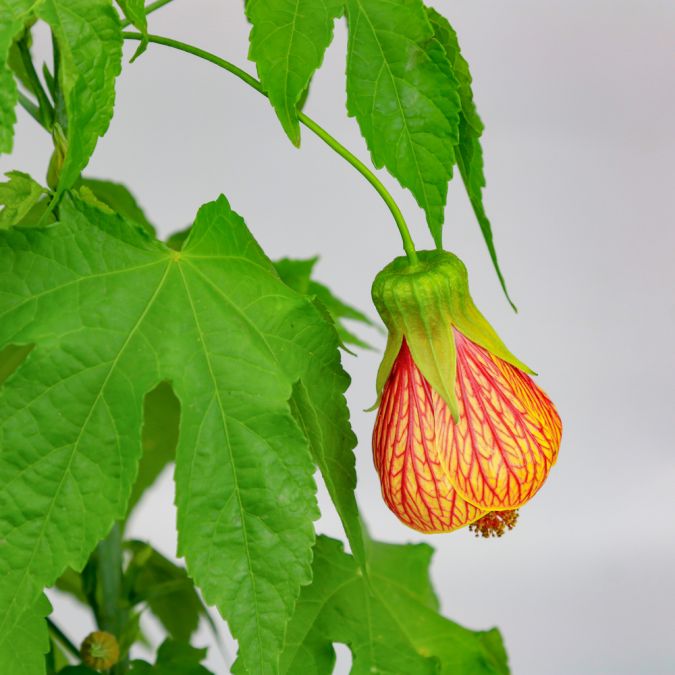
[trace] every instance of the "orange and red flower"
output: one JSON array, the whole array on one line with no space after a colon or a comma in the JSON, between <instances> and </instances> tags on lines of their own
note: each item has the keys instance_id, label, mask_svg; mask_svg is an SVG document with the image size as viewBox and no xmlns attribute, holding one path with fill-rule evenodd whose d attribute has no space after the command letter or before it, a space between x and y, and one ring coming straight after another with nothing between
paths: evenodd
<instances>
[{"instance_id":1,"label":"orange and red flower","mask_svg":"<svg viewBox=\"0 0 675 675\"><path fill-rule=\"evenodd\" d=\"M515 525L516 510L532 498L545 480L557 457L562 431L560 419L551 401L526 372L527 368L509 352L470 300L464 265L452 254L441 252L422 252L418 269L396 260L378 275L373 290L374 301L390 331L388 346L379 375L380 404L373 435L374 459L387 505L406 525L423 532L448 532L469 525L481 535L499 534Z\"/></svg>"}]
</instances>

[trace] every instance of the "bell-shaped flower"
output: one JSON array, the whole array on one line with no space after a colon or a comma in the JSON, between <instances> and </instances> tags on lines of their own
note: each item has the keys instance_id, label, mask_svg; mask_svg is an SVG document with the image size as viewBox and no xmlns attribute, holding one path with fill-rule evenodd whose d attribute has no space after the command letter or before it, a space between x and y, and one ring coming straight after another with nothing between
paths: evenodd
<instances>
[{"instance_id":1,"label":"bell-shaped flower","mask_svg":"<svg viewBox=\"0 0 675 675\"><path fill-rule=\"evenodd\" d=\"M469 294L466 267L455 255L442 251L419 252L419 262L411 266L406 258L398 258L380 272L373 283L373 300L390 333L377 381L379 407L373 435L373 455L385 502L403 523L422 532L449 532L468 525L479 535L500 535L515 524L517 509L531 499L544 482L557 457L562 433L561 421L551 401L530 377L532 371L512 355L474 304Z\"/></svg>"}]
</instances>

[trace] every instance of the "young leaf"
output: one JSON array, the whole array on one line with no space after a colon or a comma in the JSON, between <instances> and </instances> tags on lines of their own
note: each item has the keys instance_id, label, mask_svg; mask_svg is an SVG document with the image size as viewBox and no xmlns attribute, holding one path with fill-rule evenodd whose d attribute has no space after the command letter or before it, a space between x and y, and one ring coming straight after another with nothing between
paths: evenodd
<instances>
[{"instance_id":1,"label":"young leaf","mask_svg":"<svg viewBox=\"0 0 675 675\"><path fill-rule=\"evenodd\" d=\"M16 119L15 109L18 98L18 92L14 78L8 66L9 53L14 37L24 29L25 21L30 15L34 7L38 4L37 0L0 0L0 153L6 153L12 151L13 139L13 130Z\"/></svg>"},{"instance_id":2,"label":"young leaf","mask_svg":"<svg viewBox=\"0 0 675 675\"><path fill-rule=\"evenodd\" d=\"M507 675L506 655L499 651L500 638L496 630L486 633L467 630L437 614L437 603L429 582L428 571L431 550L426 545L398 546L368 542L369 578L365 580L352 557L344 553L339 542L322 536L316 539L313 583L302 591L293 619L288 630L286 648L282 656L282 673L296 672L331 673L334 659L332 642L347 643L353 655L353 673L434 673L472 675Z\"/></svg>"},{"instance_id":3,"label":"young leaf","mask_svg":"<svg viewBox=\"0 0 675 675\"><path fill-rule=\"evenodd\" d=\"M115 212L127 220L135 222L143 227L151 234L155 234L155 229L148 219L145 213L130 190L122 184L111 181L91 178L82 178L77 185L88 187L97 198Z\"/></svg>"},{"instance_id":4,"label":"young leaf","mask_svg":"<svg viewBox=\"0 0 675 675\"><path fill-rule=\"evenodd\" d=\"M132 62L142 54L146 50L148 43L147 19L144 4L144 0L116 0L118 5L122 10L127 20L139 30L143 37L132 59Z\"/></svg>"},{"instance_id":5,"label":"young leaf","mask_svg":"<svg viewBox=\"0 0 675 675\"><path fill-rule=\"evenodd\" d=\"M45 585L50 585L68 565L80 570L93 546L124 513L138 465L142 406L145 393L169 379L181 404L180 438L176 458L179 551L209 604L217 604L239 642L241 655L253 673L275 670L285 628L301 586L310 581L314 518L318 517L311 452L288 407L294 383L301 379L312 397L335 382L345 388L334 330L312 303L283 284L242 221L222 198L203 207L181 252L173 251L119 218L66 197L60 208L62 223L49 228L0 232L0 344L37 344L0 392L0 535L3 548L0 579L0 633L12 627ZM341 388L330 399L336 407L345 406ZM350 454L347 446L337 444L331 451ZM322 371L326 366L336 370L332 377Z\"/></svg>"},{"instance_id":6,"label":"young leaf","mask_svg":"<svg viewBox=\"0 0 675 675\"><path fill-rule=\"evenodd\" d=\"M50 25L58 43L60 56L59 69L59 85L64 99L67 116L67 150L59 178L58 188L61 192L74 184L82 170L87 164L99 137L106 132L113 113L115 77L121 72L122 41L120 19L109 0L44 0L37 8L37 14Z\"/></svg>"},{"instance_id":7,"label":"young leaf","mask_svg":"<svg viewBox=\"0 0 675 675\"><path fill-rule=\"evenodd\" d=\"M17 171L11 171L5 174L10 180L0 184L0 229L6 229L20 223L44 196L49 192L27 174Z\"/></svg>"},{"instance_id":8,"label":"young leaf","mask_svg":"<svg viewBox=\"0 0 675 675\"><path fill-rule=\"evenodd\" d=\"M312 76L321 64L326 49L332 40L334 20L342 14L345 0L249 0L246 4L246 14L253 26L251 31L249 58L256 63L258 74L283 127L294 145L300 146L300 130L298 118L298 109L303 94L307 91Z\"/></svg>"},{"instance_id":9,"label":"young leaf","mask_svg":"<svg viewBox=\"0 0 675 675\"><path fill-rule=\"evenodd\" d=\"M424 209L429 227L437 247L442 246L442 228L448 185L455 160L454 149L458 142L459 108L458 84L442 47L435 39L422 0L347 0L349 35L347 66L347 102L349 115L355 116L377 167L385 166L403 187L410 189L419 205Z\"/></svg>"},{"instance_id":10,"label":"young leaf","mask_svg":"<svg viewBox=\"0 0 675 675\"><path fill-rule=\"evenodd\" d=\"M173 563L144 542L138 541L131 541L124 544L133 554L126 573L127 583L131 583L130 594L130 603L135 604L145 602L170 635L177 640L189 641L192 633L197 629L200 615L206 611L195 589L184 568Z\"/></svg>"},{"instance_id":11,"label":"young leaf","mask_svg":"<svg viewBox=\"0 0 675 675\"><path fill-rule=\"evenodd\" d=\"M364 313L345 303L334 295L329 288L311 278L314 266L318 260L318 256L313 258L300 260L284 258L275 262L275 268L284 282L298 292L315 297L326 308L335 324L340 340L345 345L350 344L367 349L373 348L346 328L344 319L352 320L370 326L375 325Z\"/></svg>"},{"instance_id":12,"label":"young leaf","mask_svg":"<svg viewBox=\"0 0 675 675\"><path fill-rule=\"evenodd\" d=\"M482 191L486 183L484 174L482 148L479 140L485 128L477 112L473 98L472 79L467 61L462 56L456 32L445 18L432 8L426 8L436 38L443 47L452 66L459 85L459 93L461 104L459 128L459 142L455 151L456 159L466 190L489 252L494 267L505 295L514 310L516 309L508 293L503 275L500 268L493 240L492 229L483 204Z\"/></svg>"}]
</instances>

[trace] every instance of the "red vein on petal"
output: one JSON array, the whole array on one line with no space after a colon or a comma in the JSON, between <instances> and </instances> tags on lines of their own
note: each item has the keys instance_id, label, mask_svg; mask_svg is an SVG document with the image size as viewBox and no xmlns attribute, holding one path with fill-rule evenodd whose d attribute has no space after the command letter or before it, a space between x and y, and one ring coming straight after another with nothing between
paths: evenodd
<instances>
[{"instance_id":1,"label":"red vein on petal","mask_svg":"<svg viewBox=\"0 0 675 675\"><path fill-rule=\"evenodd\" d=\"M443 450L450 479L461 496L484 509L514 509L530 499L542 485L557 455L560 439L561 424L552 403L528 376L455 331L457 350L456 390L460 411L459 423L455 424L447 410L443 410L444 440L440 445Z\"/></svg>"},{"instance_id":2,"label":"red vein on petal","mask_svg":"<svg viewBox=\"0 0 675 675\"><path fill-rule=\"evenodd\" d=\"M481 517L484 513L460 497L454 489L442 464L443 459L438 447L439 440L435 394L415 364L407 346L404 342L385 386L373 434L374 463L380 476L383 497L390 509L407 525L424 532L447 532L463 526Z\"/></svg>"}]
</instances>

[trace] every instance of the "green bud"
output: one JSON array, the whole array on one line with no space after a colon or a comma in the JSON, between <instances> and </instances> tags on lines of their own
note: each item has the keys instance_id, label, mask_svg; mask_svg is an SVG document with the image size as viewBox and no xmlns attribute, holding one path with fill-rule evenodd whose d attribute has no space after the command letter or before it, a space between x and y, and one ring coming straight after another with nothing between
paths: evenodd
<instances>
[{"instance_id":1,"label":"green bud","mask_svg":"<svg viewBox=\"0 0 675 675\"><path fill-rule=\"evenodd\" d=\"M55 123L52 133L54 148L48 167L47 176L47 184L53 190L57 189L62 169L64 164L68 146L68 141L63 130L59 124Z\"/></svg>"},{"instance_id":2,"label":"green bud","mask_svg":"<svg viewBox=\"0 0 675 675\"><path fill-rule=\"evenodd\" d=\"M418 252L418 262L412 265L405 256L397 258L385 267L375 278L372 289L373 302L389 332L385 353L379 369L376 382L378 403L384 386L405 338L415 363L431 386L446 402L454 418L458 419L458 406L455 392L456 352L453 327L471 340L505 361L528 373L533 373L508 350L495 331L475 306L469 292L467 271L463 262L452 253L436 250Z\"/></svg>"}]
</instances>

